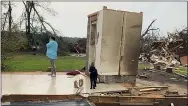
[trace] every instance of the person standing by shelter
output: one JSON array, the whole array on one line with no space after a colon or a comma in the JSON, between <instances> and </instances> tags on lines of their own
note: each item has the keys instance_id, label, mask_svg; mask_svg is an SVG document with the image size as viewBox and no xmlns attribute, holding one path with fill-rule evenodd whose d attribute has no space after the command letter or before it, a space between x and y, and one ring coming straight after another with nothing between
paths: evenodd
<instances>
[{"instance_id":1,"label":"person standing by shelter","mask_svg":"<svg viewBox=\"0 0 188 106\"><path fill-rule=\"evenodd\" d=\"M95 89L96 85L97 75L98 75L97 70L94 65L94 62L92 62L90 68L89 67L90 77L90 83L91 85L90 89Z\"/></svg>"},{"instance_id":2,"label":"person standing by shelter","mask_svg":"<svg viewBox=\"0 0 188 106\"><path fill-rule=\"evenodd\" d=\"M51 67L51 74L49 74L53 77L57 76L56 75L55 62L55 61L57 58L57 54L58 44L55 40L55 38L56 37L52 36L51 35L49 43L46 44L47 50L46 54L49 59L50 59Z\"/></svg>"}]
</instances>

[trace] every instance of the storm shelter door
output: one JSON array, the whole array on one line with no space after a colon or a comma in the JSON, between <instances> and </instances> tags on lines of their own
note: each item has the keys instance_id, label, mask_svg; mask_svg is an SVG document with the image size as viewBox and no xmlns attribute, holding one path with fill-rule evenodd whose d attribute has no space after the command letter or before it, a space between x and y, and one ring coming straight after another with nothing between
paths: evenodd
<instances>
[{"instance_id":1,"label":"storm shelter door","mask_svg":"<svg viewBox=\"0 0 188 106\"><path fill-rule=\"evenodd\" d=\"M120 63L121 67L120 68L120 74L123 75L135 75L137 74L138 66L138 61L140 45L140 40L142 25L142 14L138 13L135 13L127 12L124 14L123 33L124 35L122 49L122 59Z\"/></svg>"}]
</instances>

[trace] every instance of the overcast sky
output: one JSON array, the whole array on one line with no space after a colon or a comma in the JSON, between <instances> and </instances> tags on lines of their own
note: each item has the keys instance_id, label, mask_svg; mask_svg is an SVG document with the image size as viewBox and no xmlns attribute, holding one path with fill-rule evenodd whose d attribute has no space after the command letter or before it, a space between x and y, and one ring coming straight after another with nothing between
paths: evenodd
<instances>
[{"instance_id":1,"label":"overcast sky","mask_svg":"<svg viewBox=\"0 0 188 106\"><path fill-rule=\"evenodd\" d=\"M43 11L38 11L43 15L47 22L51 23L53 27L63 34L60 35L62 36L75 37L86 37L87 31L87 15L102 9L104 5L105 6L110 9L122 10L136 12L143 12L143 25L142 30L146 29L146 27L153 21L151 20L157 19L157 20L154 24L154 26L160 28L161 32L162 30L162 35L166 35L167 31L172 32L176 29L182 29L182 28L187 26L187 3L185 2L51 2L52 3L48 6L58 13L55 17ZM18 18L23 10L23 4L17 2L16 5L13 10L13 18Z\"/></svg>"}]
</instances>

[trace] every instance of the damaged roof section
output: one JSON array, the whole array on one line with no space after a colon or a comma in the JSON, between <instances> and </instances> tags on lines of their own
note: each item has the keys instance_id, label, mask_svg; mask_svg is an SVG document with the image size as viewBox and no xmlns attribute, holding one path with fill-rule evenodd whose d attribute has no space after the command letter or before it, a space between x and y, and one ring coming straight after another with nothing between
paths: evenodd
<instances>
[{"instance_id":1,"label":"damaged roof section","mask_svg":"<svg viewBox=\"0 0 188 106\"><path fill-rule=\"evenodd\" d=\"M168 37L165 37L161 39L160 38L155 41L153 41L149 47L150 50L147 51L149 51L148 53L144 53L144 52L140 54L140 60L147 61L153 64L155 68L155 66L157 66L164 67L161 69L167 69L172 68L170 69L176 68L180 66L187 66L188 62L188 39L187 30L188 28L185 28L180 31L177 31L173 33L168 33ZM151 36L153 35L149 35L147 36ZM144 46L143 44L142 46Z\"/></svg>"}]
</instances>

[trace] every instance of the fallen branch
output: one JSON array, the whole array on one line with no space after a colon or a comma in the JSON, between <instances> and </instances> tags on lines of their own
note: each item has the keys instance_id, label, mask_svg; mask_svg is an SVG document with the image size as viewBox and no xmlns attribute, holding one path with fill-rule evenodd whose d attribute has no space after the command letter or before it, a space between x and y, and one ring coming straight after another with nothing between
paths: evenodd
<instances>
[{"instance_id":1,"label":"fallen branch","mask_svg":"<svg viewBox=\"0 0 188 106\"><path fill-rule=\"evenodd\" d=\"M150 28L152 25L156 20L157 19L153 20L146 30L141 36L142 39L150 30Z\"/></svg>"},{"instance_id":2,"label":"fallen branch","mask_svg":"<svg viewBox=\"0 0 188 106\"><path fill-rule=\"evenodd\" d=\"M48 23L47 22L43 20L43 22L47 24L49 26L50 26L53 31L54 35L56 35L55 29Z\"/></svg>"}]
</instances>

